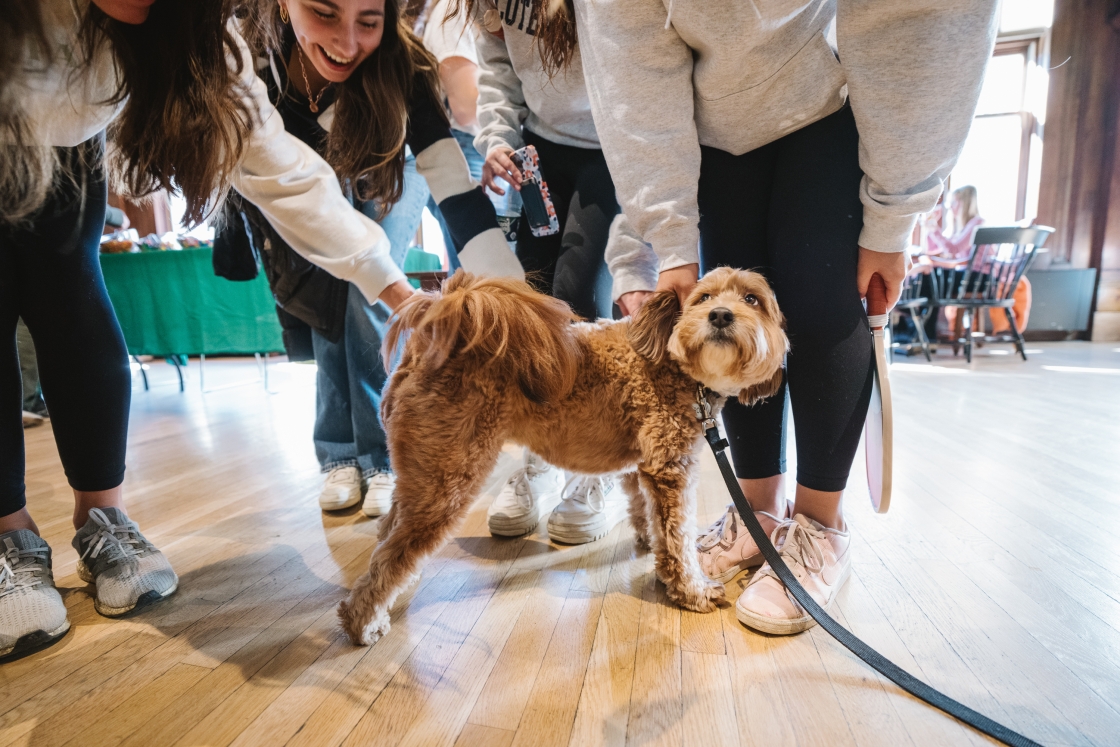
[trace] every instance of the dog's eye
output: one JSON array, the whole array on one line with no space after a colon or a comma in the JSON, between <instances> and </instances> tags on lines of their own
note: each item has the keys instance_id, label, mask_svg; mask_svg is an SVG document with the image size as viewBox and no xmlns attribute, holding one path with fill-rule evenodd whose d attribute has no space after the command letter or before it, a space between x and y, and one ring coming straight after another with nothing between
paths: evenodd
<instances>
[{"instance_id":1,"label":"dog's eye","mask_svg":"<svg viewBox=\"0 0 1120 747\"><path fill-rule=\"evenodd\" d=\"M758 305L758 301L757 297L753 294L747 294L743 300L749 305L756 306Z\"/></svg>"},{"instance_id":2,"label":"dog's eye","mask_svg":"<svg viewBox=\"0 0 1120 747\"><path fill-rule=\"evenodd\" d=\"M705 302L709 300L710 300L711 296L708 294L704 294L699 298L699 302Z\"/></svg>"}]
</instances>

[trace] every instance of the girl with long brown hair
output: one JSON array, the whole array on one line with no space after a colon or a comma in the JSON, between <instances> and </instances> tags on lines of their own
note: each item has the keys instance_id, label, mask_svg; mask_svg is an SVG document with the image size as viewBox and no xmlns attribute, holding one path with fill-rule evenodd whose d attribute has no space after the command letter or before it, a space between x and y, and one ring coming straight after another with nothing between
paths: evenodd
<instances>
[{"instance_id":1,"label":"girl with long brown hair","mask_svg":"<svg viewBox=\"0 0 1120 747\"><path fill-rule=\"evenodd\" d=\"M441 100L437 62L416 37L397 0L260 0L250 5L245 32L261 64L257 66L288 132L322 153L365 207L373 203L386 231L401 238L393 243L393 261L403 265L408 236L414 234L429 191L451 229L452 251L470 271L522 275L517 260L504 241L490 201L470 176L468 165L452 133ZM322 471L328 475L320 499L323 510L345 509L361 500L365 514L376 517L388 509L394 484L384 433L378 416L386 367L379 357L381 338L392 310L382 304L366 305L356 287L341 287L341 304L333 304L330 293L319 299L302 298L296 305L277 292L280 307L310 325L312 354L318 366L316 417L313 439ZM270 274L275 292L288 284L283 272Z\"/></svg>"},{"instance_id":2,"label":"girl with long brown hair","mask_svg":"<svg viewBox=\"0 0 1120 747\"><path fill-rule=\"evenodd\" d=\"M124 510L122 488L131 379L126 348L100 273L98 247L106 210L106 167L138 196L163 187L183 193L192 222L208 214L231 186L256 205L286 243L315 264L356 285L367 302L382 301L392 309L413 292L391 257L385 233L345 198L333 169L313 150L286 132L235 26L229 23L235 0L6 0L5 22L0 24L0 101L20 104L0 125L4 172L18 177L0 182L0 334L8 339L0 354L3 373L0 431L0 657L18 656L60 638L69 628L66 609L52 583L50 547L41 539L26 506L20 384L14 345L16 318L23 317L35 342L42 384L61 458L75 497L74 527L80 577L95 585L95 609L108 617L126 614L174 593L179 581L166 558L141 534ZM116 143L114 161L102 168L105 128Z\"/></svg>"}]
</instances>

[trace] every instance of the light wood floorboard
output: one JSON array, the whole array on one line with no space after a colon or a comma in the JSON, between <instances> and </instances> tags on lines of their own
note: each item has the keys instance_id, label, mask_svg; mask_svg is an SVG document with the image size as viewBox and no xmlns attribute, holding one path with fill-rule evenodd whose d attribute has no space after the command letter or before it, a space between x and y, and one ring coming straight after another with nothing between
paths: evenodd
<instances>
[{"instance_id":1,"label":"light wood floorboard","mask_svg":"<svg viewBox=\"0 0 1120 747\"><path fill-rule=\"evenodd\" d=\"M71 498L48 425L26 431L28 505L54 551L55 573L74 627L63 642L0 668L0 745L394 745L466 747L793 745L984 745L992 742L902 692L817 629L789 638L759 636L740 626L730 606L708 615L681 611L668 601L648 555L636 552L626 522L596 543L573 548L550 542L544 526L520 540L490 538L484 512L521 454L511 444L456 537L430 560L420 581L397 600L390 634L370 648L352 647L339 630L334 607L365 569L378 526L355 509L324 515L315 502L321 482L310 439L314 413L314 368L300 364L272 365L270 393L257 383L200 394L192 360L185 393L178 392L173 368L151 364L152 391L134 386L126 492L130 514L173 562L182 580L175 598L129 619L102 619L75 571ZM898 358L892 378L896 401L896 493L891 512L880 517L869 509L860 452L845 501L853 533L854 573L833 611L837 619L898 664L969 705L1047 745L1111 745L1120 733L1120 474L1120 348L1114 344L1032 344L1029 363L986 346L970 366L942 351L932 364ZM728 499L712 459L703 455L697 524L704 527L721 514ZM251 360L209 361L207 383L214 388L253 377ZM748 579L743 575L727 586L733 604Z\"/></svg>"}]
</instances>

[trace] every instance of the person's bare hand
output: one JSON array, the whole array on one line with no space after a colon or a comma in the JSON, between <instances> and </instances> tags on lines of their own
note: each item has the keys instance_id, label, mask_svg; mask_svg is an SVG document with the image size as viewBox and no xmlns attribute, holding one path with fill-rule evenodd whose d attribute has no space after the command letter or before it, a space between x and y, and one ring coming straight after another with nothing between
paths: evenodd
<instances>
[{"instance_id":1,"label":"person's bare hand","mask_svg":"<svg viewBox=\"0 0 1120 747\"><path fill-rule=\"evenodd\" d=\"M897 252L877 252L860 247L857 274L857 285L861 297L866 297L867 291L871 277L878 273L883 279L886 287L887 305L888 311L893 308L900 298L903 281L906 277L911 265L909 254L905 251Z\"/></svg>"},{"instance_id":2,"label":"person's bare hand","mask_svg":"<svg viewBox=\"0 0 1120 747\"><path fill-rule=\"evenodd\" d=\"M617 303L624 316L633 317L645 301L652 295L652 291L631 291L621 295L617 301Z\"/></svg>"},{"instance_id":3,"label":"person's bare hand","mask_svg":"<svg viewBox=\"0 0 1120 747\"><path fill-rule=\"evenodd\" d=\"M680 303L683 308L685 300L697 283L699 275L699 267L697 263L693 263L660 272L656 291L673 290L677 295Z\"/></svg>"},{"instance_id":4,"label":"person's bare hand","mask_svg":"<svg viewBox=\"0 0 1120 747\"><path fill-rule=\"evenodd\" d=\"M499 195L506 195L505 190L497 185L496 178L502 179L519 192L522 179L522 174L510 157L515 151L507 146L500 146L491 150L485 159L482 169L482 185Z\"/></svg>"},{"instance_id":5,"label":"person's bare hand","mask_svg":"<svg viewBox=\"0 0 1120 747\"><path fill-rule=\"evenodd\" d=\"M385 288L379 296L379 300L386 304L392 311L396 311L399 307L402 304L416 292L413 288L406 280L398 280Z\"/></svg>"}]
</instances>

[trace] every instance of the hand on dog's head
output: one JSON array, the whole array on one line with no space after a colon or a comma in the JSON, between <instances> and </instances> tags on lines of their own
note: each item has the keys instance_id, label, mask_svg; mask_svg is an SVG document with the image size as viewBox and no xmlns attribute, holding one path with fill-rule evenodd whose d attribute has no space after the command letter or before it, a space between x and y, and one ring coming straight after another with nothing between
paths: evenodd
<instances>
[{"instance_id":1,"label":"hand on dog's head","mask_svg":"<svg viewBox=\"0 0 1120 747\"><path fill-rule=\"evenodd\" d=\"M758 273L723 267L711 271L700 280L687 299L682 309L675 292L667 291L653 294L635 315L629 331L629 339L634 350L656 364L664 363L667 358L677 363L687 375L723 396L736 396L746 405L772 395L781 387L783 361L788 348L783 316L767 281Z\"/></svg>"}]
</instances>

